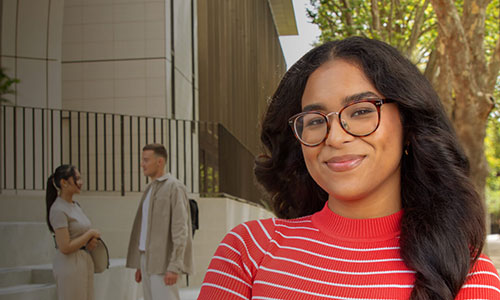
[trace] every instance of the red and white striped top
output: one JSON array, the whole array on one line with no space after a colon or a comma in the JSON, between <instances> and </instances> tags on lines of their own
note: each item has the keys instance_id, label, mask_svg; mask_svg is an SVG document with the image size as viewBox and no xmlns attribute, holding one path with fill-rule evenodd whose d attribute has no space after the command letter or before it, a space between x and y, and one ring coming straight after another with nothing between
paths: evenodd
<instances>
[{"instance_id":1,"label":"red and white striped top","mask_svg":"<svg viewBox=\"0 0 500 300\"><path fill-rule=\"evenodd\" d=\"M292 220L268 219L248 222L235 227L221 242L208 268L198 300L249 299L259 300L326 299L360 300L375 299L408 299L413 288L414 272L407 268L400 255L399 241L401 212L383 218L356 220L342 217L334 213L325 205L324 209L314 215ZM500 299L500 279L492 262L483 255L474 267L456 299Z\"/></svg>"}]
</instances>

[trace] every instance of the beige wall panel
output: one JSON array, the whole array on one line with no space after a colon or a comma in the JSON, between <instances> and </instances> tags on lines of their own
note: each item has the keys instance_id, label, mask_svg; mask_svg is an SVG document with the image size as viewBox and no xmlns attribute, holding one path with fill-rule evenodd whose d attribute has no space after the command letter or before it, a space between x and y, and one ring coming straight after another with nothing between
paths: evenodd
<instances>
[{"instance_id":1,"label":"beige wall panel","mask_svg":"<svg viewBox=\"0 0 500 300\"><path fill-rule=\"evenodd\" d=\"M84 76L83 73L84 65L82 64L71 63L69 64L63 64L62 67L62 74L64 78L64 80L68 81L83 80Z\"/></svg>"},{"instance_id":2,"label":"beige wall panel","mask_svg":"<svg viewBox=\"0 0 500 300\"><path fill-rule=\"evenodd\" d=\"M150 59L146 61L146 74L147 78L165 78L166 72L165 59Z\"/></svg>"},{"instance_id":3,"label":"beige wall panel","mask_svg":"<svg viewBox=\"0 0 500 300\"><path fill-rule=\"evenodd\" d=\"M47 66L48 70L47 77L48 82L47 83L47 96L46 100L47 102L45 107L52 108L61 108L62 104L62 66L60 61L48 61Z\"/></svg>"},{"instance_id":4,"label":"beige wall panel","mask_svg":"<svg viewBox=\"0 0 500 300\"><path fill-rule=\"evenodd\" d=\"M82 26L83 36L83 42L87 43L90 42L107 42L113 40L113 24L109 23L103 24L85 24Z\"/></svg>"},{"instance_id":5,"label":"beige wall panel","mask_svg":"<svg viewBox=\"0 0 500 300\"><path fill-rule=\"evenodd\" d=\"M71 7L72 6L79 6L86 2L86 0L65 0L65 6Z\"/></svg>"},{"instance_id":6,"label":"beige wall panel","mask_svg":"<svg viewBox=\"0 0 500 300\"><path fill-rule=\"evenodd\" d=\"M192 67L192 58L191 51L192 53L191 32L191 1L180 1L174 1L175 9L174 19L175 37L175 61L176 69L191 81Z\"/></svg>"},{"instance_id":7,"label":"beige wall panel","mask_svg":"<svg viewBox=\"0 0 500 300\"><path fill-rule=\"evenodd\" d=\"M64 4L64 0L51 0L50 3L49 19L48 42L48 50L47 57L53 59L57 59L60 63L62 52L62 38L63 22Z\"/></svg>"},{"instance_id":8,"label":"beige wall panel","mask_svg":"<svg viewBox=\"0 0 500 300\"><path fill-rule=\"evenodd\" d=\"M71 0L65 0L64 3L64 12L63 23L65 26L68 25L83 24L83 6L80 5L76 6L69 6L71 5L67 2L71 2Z\"/></svg>"},{"instance_id":9,"label":"beige wall panel","mask_svg":"<svg viewBox=\"0 0 500 300\"><path fill-rule=\"evenodd\" d=\"M148 22L156 21L160 21L164 24L165 9L165 5L168 3L164 0L161 0L157 1L145 1L145 20L150 21Z\"/></svg>"},{"instance_id":10,"label":"beige wall panel","mask_svg":"<svg viewBox=\"0 0 500 300\"><path fill-rule=\"evenodd\" d=\"M17 86L17 105L39 107L45 107L46 101L46 74L47 66L46 61L41 60L23 59L17 59L17 77L21 79L21 81Z\"/></svg>"},{"instance_id":11,"label":"beige wall panel","mask_svg":"<svg viewBox=\"0 0 500 300\"><path fill-rule=\"evenodd\" d=\"M17 56L42 58L46 57L48 18L49 0L31 0L27 1L19 1L18 8L18 17L17 42Z\"/></svg>"},{"instance_id":12,"label":"beige wall panel","mask_svg":"<svg viewBox=\"0 0 500 300\"><path fill-rule=\"evenodd\" d=\"M184 119L182 120L192 119L192 106L193 102L192 95L192 83L188 81L185 77L184 78L177 69L175 73L176 77L175 83L176 87L175 94L176 92L176 103L175 105L176 109L176 113L175 117L178 119Z\"/></svg>"},{"instance_id":13,"label":"beige wall panel","mask_svg":"<svg viewBox=\"0 0 500 300\"><path fill-rule=\"evenodd\" d=\"M165 86L166 84L164 79L162 78L147 78L146 81L146 95L148 98L151 97L164 97L165 95Z\"/></svg>"},{"instance_id":14,"label":"beige wall panel","mask_svg":"<svg viewBox=\"0 0 500 300\"><path fill-rule=\"evenodd\" d=\"M1 34L2 40L2 47L1 51L2 55L8 55L13 56L15 55L16 37L16 32L17 26L16 22L17 0L3 0L2 3L2 30Z\"/></svg>"},{"instance_id":15,"label":"beige wall panel","mask_svg":"<svg viewBox=\"0 0 500 300\"><path fill-rule=\"evenodd\" d=\"M64 100L63 104L63 108L65 109L69 109L69 108L66 104L67 102L76 101L82 101L83 97L83 90L84 82L82 81L74 80L76 81L71 80L73 81L64 81L64 83L62 87L62 96Z\"/></svg>"},{"instance_id":16,"label":"beige wall panel","mask_svg":"<svg viewBox=\"0 0 500 300\"><path fill-rule=\"evenodd\" d=\"M166 107L165 97L149 97L148 95L146 102L146 113L148 116L155 117L162 117L165 115L166 109L165 105Z\"/></svg>"},{"instance_id":17,"label":"beige wall panel","mask_svg":"<svg viewBox=\"0 0 500 300\"><path fill-rule=\"evenodd\" d=\"M165 40L159 39L151 39L145 41L145 55L148 57L152 57L156 58L160 57L164 57L166 45L165 47Z\"/></svg>"},{"instance_id":18,"label":"beige wall panel","mask_svg":"<svg viewBox=\"0 0 500 300\"><path fill-rule=\"evenodd\" d=\"M63 62L70 61L77 61L82 60L83 56L83 44L81 43L71 43L64 41L64 37L63 36L62 56L62 60Z\"/></svg>"},{"instance_id":19,"label":"beige wall panel","mask_svg":"<svg viewBox=\"0 0 500 300\"><path fill-rule=\"evenodd\" d=\"M118 23L133 22L145 22L145 5L142 1L142 3L133 3L113 4L113 18L114 22Z\"/></svg>"},{"instance_id":20,"label":"beige wall panel","mask_svg":"<svg viewBox=\"0 0 500 300\"><path fill-rule=\"evenodd\" d=\"M109 61L103 61L99 62L76 63L68 64L64 65L70 65L78 66L82 69L83 75L82 80L86 81L97 80L113 80L115 77L115 62Z\"/></svg>"},{"instance_id":21,"label":"beige wall panel","mask_svg":"<svg viewBox=\"0 0 500 300\"><path fill-rule=\"evenodd\" d=\"M105 24L110 22L113 18L115 13L114 10L114 6L110 4L92 4L88 3L88 0L82 2L84 2L82 18L83 24Z\"/></svg>"}]
</instances>

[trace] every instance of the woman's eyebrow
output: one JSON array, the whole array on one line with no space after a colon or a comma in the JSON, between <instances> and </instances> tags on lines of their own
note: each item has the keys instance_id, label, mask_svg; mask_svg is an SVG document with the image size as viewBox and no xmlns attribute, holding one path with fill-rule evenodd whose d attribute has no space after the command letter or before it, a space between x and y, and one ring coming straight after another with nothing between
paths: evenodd
<instances>
[{"instance_id":1,"label":"woman's eyebrow","mask_svg":"<svg viewBox=\"0 0 500 300\"><path fill-rule=\"evenodd\" d=\"M310 111L325 111L326 109L323 105L319 104L312 104L305 106L302 110L303 112Z\"/></svg>"},{"instance_id":2,"label":"woman's eyebrow","mask_svg":"<svg viewBox=\"0 0 500 300\"><path fill-rule=\"evenodd\" d=\"M380 98L380 96L370 91L366 91L364 92L358 93L351 95L348 96L343 99L342 100L342 105L344 106L350 103L364 99L369 98Z\"/></svg>"},{"instance_id":3,"label":"woman's eyebrow","mask_svg":"<svg viewBox=\"0 0 500 300\"><path fill-rule=\"evenodd\" d=\"M353 102L368 98L380 98L380 96L370 91L366 91L364 92L358 93L344 97L341 102L342 106L348 105L349 104ZM304 107L302 110L303 112L310 111L325 111L326 107L323 105L319 103L314 103Z\"/></svg>"}]
</instances>

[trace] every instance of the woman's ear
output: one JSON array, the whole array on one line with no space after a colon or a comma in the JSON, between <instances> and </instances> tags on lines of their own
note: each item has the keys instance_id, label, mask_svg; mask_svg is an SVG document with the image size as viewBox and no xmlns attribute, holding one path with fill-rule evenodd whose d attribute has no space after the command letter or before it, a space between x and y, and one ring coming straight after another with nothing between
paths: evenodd
<instances>
[{"instance_id":1,"label":"woman's ear","mask_svg":"<svg viewBox=\"0 0 500 300\"><path fill-rule=\"evenodd\" d=\"M69 183L68 180L64 179L61 179L60 182L60 188L63 189L61 188L65 188L67 187Z\"/></svg>"}]
</instances>

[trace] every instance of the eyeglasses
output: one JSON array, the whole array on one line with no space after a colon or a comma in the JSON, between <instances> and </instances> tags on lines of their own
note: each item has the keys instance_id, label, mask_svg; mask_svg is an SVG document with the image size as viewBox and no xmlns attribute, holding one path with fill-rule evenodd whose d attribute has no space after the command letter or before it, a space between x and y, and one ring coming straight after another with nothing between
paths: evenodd
<instances>
[{"instance_id":1,"label":"eyeglasses","mask_svg":"<svg viewBox=\"0 0 500 300\"><path fill-rule=\"evenodd\" d=\"M349 134L356 137L362 137L367 136L375 132L379 125L380 121L380 107L384 104L394 102L392 99L364 99L349 104L345 106L339 111L326 114L320 111L310 111L302 112L291 117L288 121L297 139L305 146L313 147L322 143L327 137L329 133L331 125L329 118L333 115L338 115L339 124L344 131Z\"/></svg>"}]
</instances>

